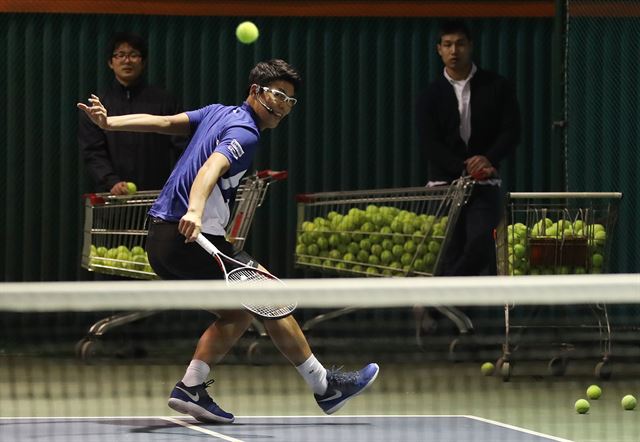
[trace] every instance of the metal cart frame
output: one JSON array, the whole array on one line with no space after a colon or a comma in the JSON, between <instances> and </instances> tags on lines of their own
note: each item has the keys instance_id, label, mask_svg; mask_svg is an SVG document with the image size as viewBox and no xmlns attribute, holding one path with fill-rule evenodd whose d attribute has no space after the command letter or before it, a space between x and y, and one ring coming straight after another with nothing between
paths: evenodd
<instances>
[{"instance_id":1,"label":"metal cart frame","mask_svg":"<svg viewBox=\"0 0 640 442\"><path fill-rule=\"evenodd\" d=\"M315 193L298 195L298 235L295 259L296 267L346 276L438 276L442 274L442 258L447 248L461 209L466 204L475 182L469 177L463 177L446 186L384 189ZM400 242L415 240L414 244L407 247L401 258L405 264L401 268L395 261L391 263L370 258L368 263L360 261L351 252L338 256L340 245L328 252L337 242L336 235L345 241L372 240L374 244L386 240ZM408 213L408 217L417 216L421 221L408 221L401 227L402 221L390 226L383 220L377 224L375 219L378 209L372 207L390 207ZM454 323L463 336L473 331L473 324L467 316L455 307L435 306L437 310ZM303 324L302 329L307 332L318 324L358 310L348 307L314 317ZM416 320L416 339L422 349L422 321L425 314L424 308L419 306L414 309ZM348 229L350 222L343 219L351 212L354 217L365 216L365 223L356 223L357 229ZM446 225L442 230L435 227L435 219L445 220ZM452 352L457 342L457 338L449 347ZM425 251L434 255L425 260ZM313 244L314 240L320 245L317 251ZM370 209L372 214L358 215ZM421 216L434 217L431 221ZM411 223L417 223L410 227L404 227ZM427 244L433 248L429 252ZM439 246L432 246L433 241ZM305 249L307 253L299 253Z\"/></svg>"},{"instance_id":2,"label":"metal cart frame","mask_svg":"<svg viewBox=\"0 0 640 442\"><path fill-rule=\"evenodd\" d=\"M619 203L623 193L615 192L581 192L517 193L507 193L504 216L496 232L497 267L499 275L532 275L546 273L602 273L608 268ZM597 329L602 360L595 366L595 376L606 380L613 374L610 362L612 329L605 303L590 306L597 325L568 325L561 328ZM504 308L505 335L501 356L495 364L504 381L510 380L513 367L511 330L517 330L521 334L525 329L560 328L550 324L536 324L514 323L510 313L516 305L506 304ZM558 376L565 374L567 364L567 352L573 349L573 344L561 343L561 354L551 359L548 365L551 374ZM604 234L597 234L596 226L602 226Z\"/></svg>"},{"instance_id":3,"label":"metal cart frame","mask_svg":"<svg viewBox=\"0 0 640 442\"><path fill-rule=\"evenodd\" d=\"M140 268L142 264L132 259L111 258L104 256L96 256L92 251L92 246L96 240L102 247L118 245L124 245L130 250L136 247L144 248L148 227L147 212L157 198L159 191L144 191L133 195L117 196L106 193L84 195L85 203L85 218L82 266L90 271L139 279L156 279L157 277L146 261L146 268ZM243 249L252 224L256 209L263 204L269 186L274 182L284 180L289 176L287 171L262 170L243 178L237 190L235 201L227 228L227 238L238 252ZM154 315L158 311L137 311L116 314L99 320L90 327L86 336L76 344L76 354L86 360L95 355L97 340L111 329ZM266 331L261 323L254 321L253 326L260 335L265 335Z\"/></svg>"}]
</instances>

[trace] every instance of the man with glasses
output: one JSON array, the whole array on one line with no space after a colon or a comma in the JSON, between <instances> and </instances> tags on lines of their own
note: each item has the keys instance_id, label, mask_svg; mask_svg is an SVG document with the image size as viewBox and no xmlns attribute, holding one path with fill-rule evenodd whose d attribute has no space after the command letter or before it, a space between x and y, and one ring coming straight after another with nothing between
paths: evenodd
<instances>
[{"instance_id":1,"label":"man with glasses","mask_svg":"<svg viewBox=\"0 0 640 442\"><path fill-rule=\"evenodd\" d=\"M186 145L186 138L156 134L138 134L126 132L107 132L95 126L82 111L79 118L78 139L87 171L95 185L94 191L109 192L115 195L124 195L128 194L127 181L135 182L139 190L150 190L159 189L163 186L180 154ZM121 115L133 113L146 113L162 115L174 115L182 110L175 98L165 90L147 84L143 77L147 61L147 45L143 38L132 33L122 32L113 35L107 49L107 64L114 74L114 79L109 87L98 95L112 115Z\"/></svg>"},{"instance_id":2,"label":"man with glasses","mask_svg":"<svg viewBox=\"0 0 640 442\"><path fill-rule=\"evenodd\" d=\"M95 95L89 99L90 105L77 104L96 125L108 131L156 132L173 135L192 135L190 142L149 213L151 218L147 246L150 263L158 275L165 279L224 279L223 274L210 255L194 242L200 232L224 253L243 263L259 267L255 260L244 252L234 252L232 245L224 239L225 228L230 216L229 206L241 179L251 164L263 130L276 128L292 110L297 101L293 96L301 81L300 73L285 61L275 59L259 63L250 71L247 98L241 106L210 105L200 109L171 116L159 116L142 114L108 117L107 110ZM203 422L233 422L234 416L218 406L205 390L213 381L206 381L212 366L218 363L250 326L253 316L246 310L216 311L218 318L201 336L192 360L181 381L177 383L170 396L169 406L175 410L190 415ZM351 398L360 393L375 380L379 369L377 364L369 364L359 371L346 373L339 370L327 370L314 356L305 337L293 316L275 320L264 320L265 328L278 349L290 361L312 390L318 405L327 414L333 414Z\"/></svg>"}]
</instances>

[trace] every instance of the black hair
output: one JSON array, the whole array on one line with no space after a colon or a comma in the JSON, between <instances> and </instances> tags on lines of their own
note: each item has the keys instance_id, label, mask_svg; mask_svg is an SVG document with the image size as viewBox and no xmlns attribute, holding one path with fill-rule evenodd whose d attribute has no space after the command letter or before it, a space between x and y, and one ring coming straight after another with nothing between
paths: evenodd
<instances>
[{"instance_id":1,"label":"black hair","mask_svg":"<svg viewBox=\"0 0 640 442\"><path fill-rule=\"evenodd\" d=\"M459 19L445 19L440 24L438 36L438 43L441 43L441 40L444 35L454 34L459 33L465 35L468 40L472 42L472 36L468 26L463 20Z\"/></svg>"},{"instance_id":2,"label":"black hair","mask_svg":"<svg viewBox=\"0 0 640 442\"><path fill-rule=\"evenodd\" d=\"M279 59L271 59L271 60L259 62L251 71L249 75L248 94L251 85L255 84L263 86L278 80L286 81L290 83L294 86L294 90L298 89L302 83L302 79L300 73L292 66L283 60Z\"/></svg>"},{"instance_id":3,"label":"black hair","mask_svg":"<svg viewBox=\"0 0 640 442\"><path fill-rule=\"evenodd\" d=\"M134 33L128 32L116 32L111 38L107 47L108 51L107 55L107 59L110 60L115 50L123 43L128 43L131 47L140 52L143 61L146 60L148 52L148 47L146 41L140 36Z\"/></svg>"}]
</instances>

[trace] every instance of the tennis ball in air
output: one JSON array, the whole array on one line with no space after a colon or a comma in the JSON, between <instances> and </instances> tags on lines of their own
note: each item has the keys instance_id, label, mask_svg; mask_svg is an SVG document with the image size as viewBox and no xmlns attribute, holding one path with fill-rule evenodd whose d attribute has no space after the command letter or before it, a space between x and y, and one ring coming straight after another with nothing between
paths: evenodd
<instances>
[{"instance_id":1,"label":"tennis ball in air","mask_svg":"<svg viewBox=\"0 0 640 442\"><path fill-rule=\"evenodd\" d=\"M135 183L131 182L127 182L127 187L129 195L130 194L135 194L137 191L137 187Z\"/></svg>"},{"instance_id":2,"label":"tennis ball in air","mask_svg":"<svg viewBox=\"0 0 640 442\"><path fill-rule=\"evenodd\" d=\"M484 362L481 367L481 371L482 375L486 376L490 376L493 375L495 368L494 364L490 362Z\"/></svg>"},{"instance_id":3,"label":"tennis ball in air","mask_svg":"<svg viewBox=\"0 0 640 442\"><path fill-rule=\"evenodd\" d=\"M246 21L239 24L236 29L236 36L239 41L244 44L250 44L254 42L258 39L259 35L259 31L257 27L252 21Z\"/></svg>"},{"instance_id":4,"label":"tennis ball in air","mask_svg":"<svg viewBox=\"0 0 640 442\"><path fill-rule=\"evenodd\" d=\"M590 408L590 405L588 401L584 399L580 399L576 401L575 406L575 410L580 414L584 414L588 412Z\"/></svg>"},{"instance_id":5,"label":"tennis ball in air","mask_svg":"<svg viewBox=\"0 0 640 442\"><path fill-rule=\"evenodd\" d=\"M624 410L633 410L637 406L637 402L636 398L632 395L627 395L622 398L621 404Z\"/></svg>"},{"instance_id":6,"label":"tennis ball in air","mask_svg":"<svg viewBox=\"0 0 640 442\"><path fill-rule=\"evenodd\" d=\"M590 385L586 391L587 395L589 399L597 400L601 397L602 391L600 387L596 385Z\"/></svg>"}]
</instances>

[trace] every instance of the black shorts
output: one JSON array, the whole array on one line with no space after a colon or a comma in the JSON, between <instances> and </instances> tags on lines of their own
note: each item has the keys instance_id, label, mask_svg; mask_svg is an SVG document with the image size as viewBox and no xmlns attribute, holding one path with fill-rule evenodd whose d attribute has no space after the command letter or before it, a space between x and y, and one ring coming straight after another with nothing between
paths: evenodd
<instances>
[{"instance_id":1,"label":"black shorts","mask_svg":"<svg viewBox=\"0 0 640 442\"><path fill-rule=\"evenodd\" d=\"M179 233L177 223L168 222L155 218L150 218L146 247L150 265L159 277L166 280L211 279L224 279L224 274L213 257L195 242L185 243L185 237ZM258 262L244 251L235 252L232 245L222 236L204 234L222 253L238 261L253 267L258 267Z\"/></svg>"}]
</instances>

